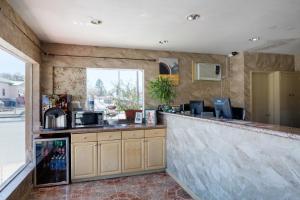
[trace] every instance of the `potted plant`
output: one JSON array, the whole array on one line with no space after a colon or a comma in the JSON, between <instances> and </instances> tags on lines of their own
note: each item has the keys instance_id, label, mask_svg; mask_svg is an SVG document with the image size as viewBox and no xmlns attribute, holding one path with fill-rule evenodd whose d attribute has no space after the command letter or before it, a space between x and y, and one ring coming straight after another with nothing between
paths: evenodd
<instances>
[{"instance_id":1,"label":"potted plant","mask_svg":"<svg viewBox=\"0 0 300 200\"><path fill-rule=\"evenodd\" d=\"M170 104L176 96L175 87L173 82L171 79L163 77L159 77L149 82L148 89L150 96L154 99L159 100L162 105L162 109L163 111L167 111L171 109Z\"/></svg>"},{"instance_id":2,"label":"potted plant","mask_svg":"<svg viewBox=\"0 0 300 200\"><path fill-rule=\"evenodd\" d=\"M141 112L142 110L142 105L140 102L140 98L137 93L136 91L136 87L128 83L127 85L122 83L123 87L118 87L117 89L119 94L118 96L114 98L114 105L116 105L118 111L125 111L126 119L129 121L133 121L135 118L135 113L137 112Z\"/></svg>"},{"instance_id":3,"label":"potted plant","mask_svg":"<svg viewBox=\"0 0 300 200\"><path fill-rule=\"evenodd\" d=\"M129 121L133 121L135 117L135 113L137 112L141 112L141 105L137 102L133 100L126 99L120 98L116 98L115 100L115 104L117 107L117 109L125 112L126 118Z\"/></svg>"}]
</instances>

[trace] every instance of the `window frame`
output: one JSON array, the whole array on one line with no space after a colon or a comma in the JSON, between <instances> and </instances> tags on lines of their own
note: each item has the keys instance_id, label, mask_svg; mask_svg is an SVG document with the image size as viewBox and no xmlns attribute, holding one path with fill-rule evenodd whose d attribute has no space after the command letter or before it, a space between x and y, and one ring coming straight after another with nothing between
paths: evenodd
<instances>
[{"instance_id":1,"label":"window frame","mask_svg":"<svg viewBox=\"0 0 300 200\"><path fill-rule=\"evenodd\" d=\"M0 39L0 49L5 52L24 62L25 80L25 98L24 96L25 102L25 117L24 122L25 126L24 131L25 136L24 139L25 147L24 151L25 155L25 163L20 167L7 179L0 185L0 191L1 193L6 191L6 188L11 188L10 183L15 181L23 172L25 172L28 167L32 165L33 161L33 145L32 147L33 141L33 132L32 134L34 123L34 117L32 116L33 112L33 101L37 101L33 95L33 84L34 86L33 74L37 73L32 71L35 69L39 74L39 64L32 59L28 57L19 50L14 47L8 43ZM39 90L38 93L39 95Z\"/></svg>"},{"instance_id":2,"label":"window frame","mask_svg":"<svg viewBox=\"0 0 300 200\"><path fill-rule=\"evenodd\" d=\"M143 91L142 92L143 101L142 102L142 111L144 115L145 105L145 76L144 72L145 70L141 68L136 68L130 67L126 68L126 67L121 68L117 67L100 67L94 66L96 67L87 67L86 70L86 89L88 89L88 78L87 74L89 69L106 70L124 71L139 71L141 72L141 76L142 80L141 83L142 83L141 87ZM88 92L87 90L86 97L87 99L88 97ZM120 79L120 75L118 78ZM119 79L118 81L120 81Z\"/></svg>"}]
</instances>

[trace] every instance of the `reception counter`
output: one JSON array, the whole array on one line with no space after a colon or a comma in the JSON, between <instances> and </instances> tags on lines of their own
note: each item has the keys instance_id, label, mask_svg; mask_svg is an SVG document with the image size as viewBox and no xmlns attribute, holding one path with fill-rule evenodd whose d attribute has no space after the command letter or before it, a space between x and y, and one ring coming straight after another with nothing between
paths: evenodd
<instances>
[{"instance_id":1,"label":"reception counter","mask_svg":"<svg viewBox=\"0 0 300 200\"><path fill-rule=\"evenodd\" d=\"M194 116L165 113L160 113L167 125L167 171L172 176L197 199L218 199L222 200L231 199L299 199L300 195L300 129L242 121L232 120L224 120L212 118L202 118L198 116Z\"/></svg>"}]
</instances>

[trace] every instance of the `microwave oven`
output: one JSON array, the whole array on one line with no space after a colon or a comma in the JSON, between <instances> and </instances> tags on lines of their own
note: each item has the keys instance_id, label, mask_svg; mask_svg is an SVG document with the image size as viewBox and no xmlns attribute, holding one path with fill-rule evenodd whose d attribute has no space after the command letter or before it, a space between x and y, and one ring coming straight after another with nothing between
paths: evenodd
<instances>
[{"instance_id":1,"label":"microwave oven","mask_svg":"<svg viewBox=\"0 0 300 200\"><path fill-rule=\"evenodd\" d=\"M72 114L72 120L71 127L73 128L77 128L94 127L102 127L104 124L104 112L100 111L73 111Z\"/></svg>"}]
</instances>

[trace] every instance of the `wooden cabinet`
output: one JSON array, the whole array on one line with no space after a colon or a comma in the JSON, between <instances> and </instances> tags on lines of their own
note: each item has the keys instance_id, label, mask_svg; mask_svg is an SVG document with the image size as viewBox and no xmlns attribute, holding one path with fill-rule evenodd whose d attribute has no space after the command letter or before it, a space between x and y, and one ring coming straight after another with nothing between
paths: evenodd
<instances>
[{"instance_id":1,"label":"wooden cabinet","mask_svg":"<svg viewBox=\"0 0 300 200\"><path fill-rule=\"evenodd\" d=\"M74 179L88 178L93 177L97 175L97 142L81 142L83 143L78 142L80 143L75 143L71 144L71 178Z\"/></svg>"},{"instance_id":2,"label":"wooden cabinet","mask_svg":"<svg viewBox=\"0 0 300 200\"><path fill-rule=\"evenodd\" d=\"M71 180L85 179L119 174L137 172L143 172L146 170L150 170L165 169L165 129L153 129L151 130L143 130L121 131L94 133L72 134L71 137Z\"/></svg>"},{"instance_id":3,"label":"wooden cabinet","mask_svg":"<svg viewBox=\"0 0 300 200\"><path fill-rule=\"evenodd\" d=\"M121 140L114 140L112 141L102 141L98 143L98 175L102 176L103 175L108 175L117 174L121 173L121 160L122 162L121 154L122 150L121 145Z\"/></svg>"},{"instance_id":4,"label":"wooden cabinet","mask_svg":"<svg viewBox=\"0 0 300 200\"><path fill-rule=\"evenodd\" d=\"M121 132L117 131L115 132L104 132L98 133L98 174L99 176L108 175L119 174L123 171L121 170L122 154Z\"/></svg>"},{"instance_id":5,"label":"wooden cabinet","mask_svg":"<svg viewBox=\"0 0 300 200\"><path fill-rule=\"evenodd\" d=\"M145 169L148 170L161 169L165 168L165 129L153 129L151 130L145 130Z\"/></svg>"},{"instance_id":6,"label":"wooden cabinet","mask_svg":"<svg viewBox=\"0 0 300 200\"><path fill-rule=\"evenodd\" d=\"M130 139L122 140L122 172L134 172L143 171L144 169L144 138L140 138L142 139Z\"/></svg>"},{"instance_id":7,"label":"wooden cabinet","mask_svg":"<svg viewBox=\"0 0 300 200\"><path fill-rule=\"evenodd\" d=\"M154 137L152 138L146 138L145 141L145 169L147 170L160 169L165 168L165 138L163 137Z\"/></svg>"}]
</instances>

